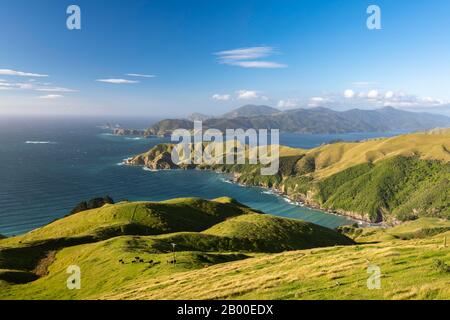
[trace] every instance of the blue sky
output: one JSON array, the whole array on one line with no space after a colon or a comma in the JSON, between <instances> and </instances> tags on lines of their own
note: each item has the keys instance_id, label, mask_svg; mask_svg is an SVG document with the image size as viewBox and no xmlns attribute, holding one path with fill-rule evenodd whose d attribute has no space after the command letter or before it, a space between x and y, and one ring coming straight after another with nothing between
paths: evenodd
<instances>
[{"instance_id":1,"label":"blue sky","mask_svg":"<svg viewBox=\"0 0 450 320\"><path fill-rule=\"evenodd\" d=\"M197 112L219 114L244 104L265 104L282 108L325 106L337 109L381 107L387 105L412 110L447 111L450 98L450 2L446 0L417 0L375 1L353 0L268 1L262 0L160 0L88 0L39 0L1 0L0 8L0 113L37 114L97 114L175 116ZM68 30L66 26L66 8L74 3L81 8L82 30ZM371 3L381 7L382 30L369 30L366 26L367 8Z\"/></svg>"}]
</instances>

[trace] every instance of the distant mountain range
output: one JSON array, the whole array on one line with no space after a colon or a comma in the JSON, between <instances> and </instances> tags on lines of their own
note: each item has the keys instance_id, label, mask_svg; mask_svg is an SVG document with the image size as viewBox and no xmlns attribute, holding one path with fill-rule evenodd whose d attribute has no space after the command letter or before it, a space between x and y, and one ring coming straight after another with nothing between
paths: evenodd
<instances>
[{"instance_id":1,"label":"distant mountain range","mask_svg":"<svg viewBox=\"0 0 450 320\"><path fill-rule=\"evenodd\" d=\"M373 110L354 109L346 111L336 111L322 107L307 109L297 109L282 111L268 106L246 105L223 115L219 117L210 117L200 114L194 114L188 119L168 119L160 121L142 133L144 135L170 135L174 129L193 129L193 120L203 120L203 128L213 128L221 130L238 128L245 129L278 129L282 132L311 133L318 133L327 134L357 132L379 132L403 130L408 131L425 130L440 127L450 127L450 117L434 114L409 112L389 107Z\"/></svg>"},{"instance_id":2,"label":"distant mountain range","mask_svg":"<svg viewBox=\"0 0 450 320\"><path fill-rule=\"evenodd\" d=\"M237 118L244 117L250 118L256 116L268 116L276 114L281 113L281 111L272 107L263 105L245 105L230 112L223 115L222 116L221 118L233 119Z\"/></svg>"}]
</instances>

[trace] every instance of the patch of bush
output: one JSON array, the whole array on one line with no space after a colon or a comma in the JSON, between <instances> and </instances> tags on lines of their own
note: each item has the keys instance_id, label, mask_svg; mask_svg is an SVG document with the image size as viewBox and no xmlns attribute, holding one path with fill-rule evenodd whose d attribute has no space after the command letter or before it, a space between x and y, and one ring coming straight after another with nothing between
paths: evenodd
<instances>
[{"instance_id":1,"label":"patch of bush","mask_svg":"<svg viewBox=\"0 0 450 320\"><path fill-rule=\"evenodd\" d=\"M437 271L440 273L450 273L450 266L446 264L443 260L437 259L433 261L433 267L432 265L433 270Z\"/></svg>"},{"instance_id":2,"label":"patch of bush","mask_svg":"<svg viewBox=\"0 0 450 320\"><path fill-rule=\"evenodd\" d=\"M106 204L114 204L114 203L113 199L109 196L108 195L102 198L94 198L90 200L81 202L70 212L70 216L71 215L84 211L99 208L105 205Z\"/></svg>"}]
</instances>

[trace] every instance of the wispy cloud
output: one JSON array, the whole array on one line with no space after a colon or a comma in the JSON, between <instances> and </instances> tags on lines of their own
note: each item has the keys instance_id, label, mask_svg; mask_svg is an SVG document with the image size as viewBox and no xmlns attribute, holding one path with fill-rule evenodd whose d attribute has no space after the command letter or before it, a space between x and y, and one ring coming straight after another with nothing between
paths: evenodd
<instances>
[{"instance_id":1,"label":"wispy cloud","mask_svg":"<svg viewBox=\"0 0 450 320\"><path fill-rule=\"evenodd\" d=\"M66 92L64 93L71 92L75 92L77 91L72 89L61 87L41 87L43 88L38 88L34 89L37 91L46 92Z\"/></svg>"},{"instance_id":2,"label":"wispy cloud","mask_svg":"<svg viewBox=\"0 0 450 320\"><path fill-rule=\"evenodd\" d=\"M344 104L348 106L354 106L358 107L362 106L373 107L377 107L390 106L400 108L422 108L447 106L450 102L445 100L428 97L421 97L416 95L403 93L405 92L391 90L381 91L377 89L370 89L367 91L358 91L351 89L346 89L343 94L344 100L341 100L338 95L330 96L329 99L336 105Z\"/></svg>"},{"instance_id":3,"label":"wispy cloud","mask_svg":"<svg viewBox=\"0 0 450 320\"><path fill-rule=\"evenodd\" d=\"M278 68L284 68L287 66L286 65L274 62L264 61L237 61L228 63L230 65L242 67L247 68L265 68L269 69Z\"/></svg>"},{"instance_id":4,"label":"wispy cloud","mask_svg":"<svg viewBox=\"0 0 450 320\"><path fill-rule=\"evenodd\" d=\"M134 73L130 73L125 75L133 77L150 78L154 78L157 76L153 75L145 74Z\"/></svg>"},{"instance_id":5,"label":"wispy cloud","mask_svg":"<svg viewBox=\"0 0 450 320\"><path fill-rule=\"evenodd\" d=\"M0 75L14 76L29 77L48 77L48 75L33 73L26 72L8 69L0 69Z\"/></svg>"},{"instance_id":6,"label":"wispy cloud","mask_svg":"<svg viewBox=\"0 0 450 320\"><path fill-rule=\"evenodd\" d=\"M283 100L280 100L277 105L279 107L277 108L287 109L294 108L298 107L299 103L298 99L287 99Z\"/></svg>"},{"instance_id":7,"label":"wispy cloud","mask_svg":"<svg viewBox=\"0 0 450 320\"><path fill-rule=\"evenodd\" d=\"M231 96L228 94L214 94L212 97L212 99L220 101L227 101L231 99Z\"/></svg>"},{"instance_id":8,"label":"wispy cloud","mask_svg":"<svg viewBox=\"0 0 450 320\"><path fill-rule=\"evenodd\" d=\"M37 97L40 99L42 99L51 100L63 98L64 96L62 95L51 94L47 95Z\"/></svg>"},{"instance_id":9,"label":"wispy cloud","mask_svg":"<svg viewBox=\"0 0 450 320\"><path fill-rule=\"evenodd\" d=\"M240 90L236 92L238 101L239 100L245 100L260 99L266 101L270 99L266 96L262 95L259 91L249 90Z\"/></svg>"},{"instance_id":10,"label":"wispy cloud","mask_svg":"<svg viewBox=\"0 0 450 320\"><path fill-rule=\"evenodd\" d=\"M139 81L123 79L98 79L95 81L100 82L114 84L132 84L139 83Z\"/></svg>"},{"instance_id":11,"label":"wispy cloud","mask_svg":"<svg viewBox=\"0 0 450 320\"><path fill-rule=\"evenodd\" d=\"M7 89L14 90L12 89L21 90L30 90L42 92L75 92L77 91L72 89L61 87L52 87L49 83L29 82L12 82L0 81L0 86L3 90Z\"/></svg>"},{"instance_id":12,"label":"wispy cloud","mask_svg":"<svg viewBox=\"0 0 450 320\"><path fill-rule=\"evenodd\" d=\"M268 57L278 53L276 51L273 47L259 46L261 47L251 47L229 50L221 51L214 54L219 57L218 58L219 63L229 65L242 67L247 68L284 68L288 66L277 62L273 62L264 60L258 60L260 59Z\"/></svg>"}]
</instances>

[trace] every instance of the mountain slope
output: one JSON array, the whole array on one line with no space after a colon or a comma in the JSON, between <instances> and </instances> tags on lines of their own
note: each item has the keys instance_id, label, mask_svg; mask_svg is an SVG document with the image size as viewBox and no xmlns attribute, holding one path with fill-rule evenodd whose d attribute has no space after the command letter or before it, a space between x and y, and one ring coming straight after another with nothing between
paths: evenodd
<instances>
[{"instance_id":1,"label":"mountain slope","mask_svg":"<svg viewBox=\"0 0 450 320\"><path fill-rule=\"evenodd\" d=\"M264 106L249 106L243 107L221 117L203 120L204 129L213 128L223 131L227 129L278 129L282 132L317 133L375 132L396 131L400 130L411 131L427 130L438 127L450 127L450 118L440 115L402 111L391 107L374 110L362 110L356 109L340 112L321 107L317 108L288 110L283 112ZM188 120L163 120L147 130L147 134L170 135L174 129L193 129L193 123Z\"/></svg>"},{"instance_id":2,"label":"mountain slope","mask_svg":"<svg viewBox=\"0 0 450 320\"><path fill-rule=\"evenodd\" d=\"M248 118L260 116L266 116L275 114L280 113L280 110L274 108L269 106L261 105L245 105L221 116L221 118L226 118L230 119L243 117Z\"/></svg>"},{"instance_id":3,"label":"mountain slope","mask_svg":"<svg viewBox=\"0 0 450 320\"><path fill-rule=\"evenodd\" d=\"M324 207L329 209L365 213L370 220L376 222L389 221L391 217L401 220L415 219L420 216L431 216L450 217L450 166L434 161L427 161L419 160L415 157L395 157L378 162L374 165L360 165L336 174L318 183L318 198ZM352 174L357 169L358 174Z\"/></svg>"}]
</instances>

